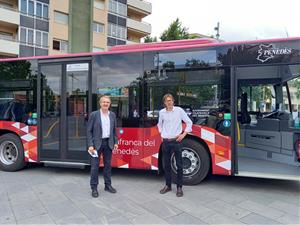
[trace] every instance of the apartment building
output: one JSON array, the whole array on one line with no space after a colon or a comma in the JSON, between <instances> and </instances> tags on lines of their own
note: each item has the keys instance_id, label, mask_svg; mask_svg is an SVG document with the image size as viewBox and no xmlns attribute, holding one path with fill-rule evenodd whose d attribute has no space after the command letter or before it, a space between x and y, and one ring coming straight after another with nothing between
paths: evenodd
<instances>
[{"instance_id":1,"label":"apartment building","mask_svg":"<svg viewBox=\"0 0 300 225\"><path fill-rule=\"evenodd\" d=\"M11 57L15 57L19 55L19 49L20 51L18 40L18 32L20 24L20 15L18 7L18 0L13 1L11 0L1 0L0 3L0 57L2 58Z\"/></svg>"},{"instance_id":2,"label":"apartment building","mask_svg":"<svg viewBox=\"0 0 300 225\"><path fill-rule=\"evenodd\" d=\"M151 25L142 21L143 18L151 14L152 10L151 4L142 0L0 0L0 57L18 57L45 55L98 51L106 51L110 46L137 43L144 37L151 33Z\"/></svg>"}]
</instances>

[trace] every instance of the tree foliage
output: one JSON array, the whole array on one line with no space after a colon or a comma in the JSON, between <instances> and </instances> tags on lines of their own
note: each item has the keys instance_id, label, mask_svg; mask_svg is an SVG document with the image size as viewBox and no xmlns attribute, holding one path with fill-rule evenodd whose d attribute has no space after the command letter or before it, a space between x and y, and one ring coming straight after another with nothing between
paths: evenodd
<instances>
[{"instance_id":1,"label":"tree foliage","mask_svg":"<svg viewBox=\"0 0 300 225\"><path fill-rule=\"evenodd\" d=\"M296 93L295 93L297 98L300 99L300 78L296 78L292 80L291 79L290 84L295 87L296 91Z\"/></svg>"},{"instance_id":2,"label":"tree foliage","mask_svg":"<svg viewBox=\"0 0 300 225\"><path fill-rule=\"evenodd\" d=\"M179 20L179 18L176 19L176 20L172 22L168 28L164 31L160 37L161 41L176 40L187 39L191 38L189 37L188 28L182 26L182 24Z\"/></svg>"},{"instance_id":3,"label":"tree foliage","mask_svg":"<svg viewBox=\"0 0 300 225\"><path fill-rule=\"evenodd\" d=\"M6 80L10 81L14 79L20 80L25 79L23 80L29 79L32 77L31 68L31 63L28 61L16 61L14 62L4 62L0 64L0 69L1 73L0 80Z\"/></svg>"},{"instance_id":4,"label":"tree foliage","mask_svg":"<svg viewBox=\"0 0 300 225\"><path fill-rule=\"evenodd\" d=\"M149 35L145 37L144 40L145 43L156 42L157 42L157 37L155 36L156 37L152 37Z\"/></svg>"}]
</instances>

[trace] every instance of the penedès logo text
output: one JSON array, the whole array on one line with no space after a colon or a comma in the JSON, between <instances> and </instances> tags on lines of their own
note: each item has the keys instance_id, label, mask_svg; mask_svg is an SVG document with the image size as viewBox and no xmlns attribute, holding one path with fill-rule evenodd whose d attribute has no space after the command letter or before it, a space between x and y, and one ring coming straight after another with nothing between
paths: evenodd
<instances>
[{"instance_id":1,"label":"pened\u00e8s logo text","mask_svg":"<svg viewBox=\"0 0 300 225\"><path fill-rule=\"evenodd\" d=\"M265 62L272 58L273 58L277 55L288 55L292 53L292 49L288 48L274 48L271 43L268 45L260 44L259 47L257 59L258 60L262 62Z\"/></svg>"}]
</instances>

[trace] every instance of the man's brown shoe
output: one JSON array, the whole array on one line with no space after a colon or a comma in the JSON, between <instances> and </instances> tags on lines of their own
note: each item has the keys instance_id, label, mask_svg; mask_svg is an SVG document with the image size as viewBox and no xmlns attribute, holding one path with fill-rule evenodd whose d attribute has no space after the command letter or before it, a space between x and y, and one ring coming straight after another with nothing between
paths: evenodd
<instances>
[{"instance_id":1,"label":"man's brown shoe","mask_svg":"<svg viewBox=\"0 0 300 225\"><path fill-rule=\"evenodd\" d=\"M160 194L164 194L172 190L171 188L166 185L165 187L164 185L164 188L160 190Z\"/></svg>"},{"instance_id":2,"label":"man's brown shoe","mask_svg":"<svg viewBox=\"0 0 300 225\"><path fill-rule=\"evenodd\" d=\"M177 190L176 196L178 197L182 197L183 196L183 192L181 187L178 187Z\"/></svg>"}]
</instances>

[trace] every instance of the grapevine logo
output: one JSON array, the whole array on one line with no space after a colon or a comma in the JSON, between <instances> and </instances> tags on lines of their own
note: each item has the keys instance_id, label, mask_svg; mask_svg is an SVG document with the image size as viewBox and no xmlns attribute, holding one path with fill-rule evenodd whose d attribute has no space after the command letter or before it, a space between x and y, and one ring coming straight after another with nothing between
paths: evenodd
<instances>
[{"instance_id":1,"label":"grapevine logo","mask_svg":"<svg viewBox=\"0 0 300 225\"><path fill-rule=\"evenodd\" d=\"M292 53L292 49L288 48L274 48L272 44L267 45L261 44L260 43L259 47L257 59L258 60L262 62L265 62L272 58L273 58L277 55L288 55Z\"/></svg>"}]
</instances>

